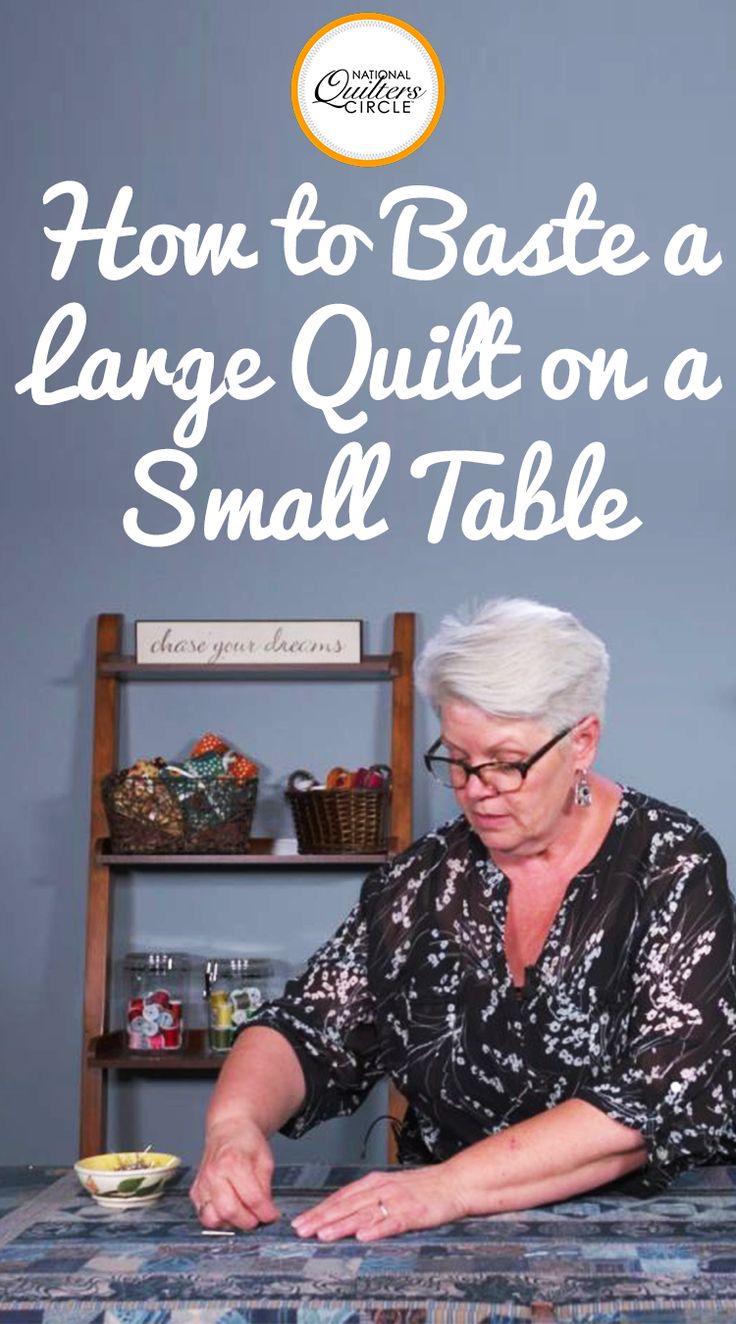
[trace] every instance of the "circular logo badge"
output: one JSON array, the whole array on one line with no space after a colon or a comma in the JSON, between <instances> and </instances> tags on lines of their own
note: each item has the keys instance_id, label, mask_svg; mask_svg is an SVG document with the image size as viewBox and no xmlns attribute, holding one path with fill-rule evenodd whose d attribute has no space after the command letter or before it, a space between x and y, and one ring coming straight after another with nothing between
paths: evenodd
<instances>
[{"instance_id":1,"label":"circular logo badge","mask_svg":"<svg viewBox=\"0 0 736 1324\"><path fill-rule=\"evenodd\" d=\"M314 34L300 52L292 76L292 105L301 128L315 146L337 160L365 167L384 165L410 155L431 135L441 115L444 99L444 77L437 55L421 33L404 21L383 14L359 13L331 22Z\"/></svg>"}]
</instances>

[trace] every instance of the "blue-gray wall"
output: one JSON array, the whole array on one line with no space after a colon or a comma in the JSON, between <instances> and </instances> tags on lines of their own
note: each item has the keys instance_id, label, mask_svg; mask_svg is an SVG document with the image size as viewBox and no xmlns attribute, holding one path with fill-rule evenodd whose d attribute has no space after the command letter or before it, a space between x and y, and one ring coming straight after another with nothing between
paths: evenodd
<instances>
[{"instance_id":1,"label":"blue-gray wall","mask_svg":"<svg viewBox=\"0 0 736 1324\"><path fill-rule=\"evenodd\" d=\"M0 1162L70 1160L76 1151L95 615L104 610L135 617L362 616L372 652L386 647L390 612L413 608L425 638L445 611L468 599L520 593L573 609L609 642L614 674L601 768L699 814L733 857L734 632L733 577L732 241L736 197L732 173L736 12L731 0L599 0L406 0L396 13L425 32L444 64L448 101L438 129L418 153L389 167L365 171L334 162L313 148L296 125L287 90L294 58L312 32L344 11L319 0L12 1L3 5L1 92L6 130L3 202L2 375L3 830L0 947L2 1074ZM88 312L87 345L118 347L127 363L140 345L166 345L174 361L195 344L213 349L219 366L238 345L256 345L278 386L253 404L216 404L197 458L197 519L211 487L262 486L271 501L294 484L319 493L329 461L342 443L289 386L290 346L308 313L332 299L352 302L370 319L376 343L426 348L430 325L455 322L471 300L510 306L526 372L524 390L503 402L360 402L370 413L358 441L389 440L393 463L377 504L390 532L372 541L204 541L200 529L178 546L159 551L134 545L122 532L122 513L132 504L161 520L132 480L136 459L169 441L181 405L156 387L139 403L75 402L42 409L16 393L44 322L62 302L81 300ZM280 813L276 785L291 768L386 757L387 693L379 687L240 687L138 686L124 697L122 757L181 753L203 729L220 729L264 763L270 821ZM598 187L598 216L631 223L652 261L632 277L471 278L458 269L441 282L404 283L389 276L387 229L378 223L378 202L393 186L430 183L454 190L469 202L470 228L495 219L519 246L542 220L561 213L583 179ZM454 520L440 545L425 541L437 480L409 477L413 457L449 445L499 450L508 456L499 486L512 490L520 456L537 437L553 444L558 494L573 458L592 439L608 445L607 484L624 488L643 528L624 541L466 541ZM115 950L167 942L201 952L237 945L298 962L348 909L361 880L355 875L147 875L121 879L115 895ZM134 186L133 224L246 221L261 263L249 272L104 282L89 244L62 283L51 281L43 192L68 177L88 186L91 223L101 225L120 185ZM316 183L323 217L359 224L374 236L377 248L341 280L288 275L271 224L303 179ZM197 1154L207 1084L131 1081L115 1090L112 1139ZM546 353L563 345L628 347L637 376L649 372L651 390L630 401L547 400L533 374ZM660 260L668 236L686 221L706 225L725 262L709 279L669 277ZM660 388L667 362L690 344L707 350L725 388L710 402L673 403ZM297 1156L331 1152L355 1157L379 1099L364 1114L279 1151ZM425 786L418 768L417 832L450 808ZM418 749L434 736L432 715L418 711Z\"/></svg>"}]
</instances>

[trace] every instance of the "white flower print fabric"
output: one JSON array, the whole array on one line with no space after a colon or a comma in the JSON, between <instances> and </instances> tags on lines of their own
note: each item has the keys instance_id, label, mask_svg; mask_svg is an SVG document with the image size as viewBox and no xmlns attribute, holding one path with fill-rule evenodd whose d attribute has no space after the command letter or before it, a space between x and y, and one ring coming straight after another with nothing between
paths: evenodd
<instances>
[{"instance_id":1,"label":"white flower print fabric","mask_svg":"<svg viewBox=\"0 0 736 1324\"><path fill-rule=\"evenodd\" d=\"M736 989L734 909L722 854L712 837L689 815L625 787L615 819L596 857L570 883L536 965L527 969L524 989L515 989L504 954L504 929L509 883L462 816L430 833L365 880L359 903L334 935L314 956L303 976L287 984L283 997L265 1006L252 1023L268 1024L286 1037L299 1057L308 1087L304 1107L283 1130L297 1136L321 1120L355 1110L374 1083L388 1074L410 1103L399 1146L402 1160L438 1161L495 1132L576 1096L643 1134L647 1146L648 1166L625 1182L626 1189L641 1195L662 1188L684 1167L736 1160Z\"/></svg>"}]
</instances>

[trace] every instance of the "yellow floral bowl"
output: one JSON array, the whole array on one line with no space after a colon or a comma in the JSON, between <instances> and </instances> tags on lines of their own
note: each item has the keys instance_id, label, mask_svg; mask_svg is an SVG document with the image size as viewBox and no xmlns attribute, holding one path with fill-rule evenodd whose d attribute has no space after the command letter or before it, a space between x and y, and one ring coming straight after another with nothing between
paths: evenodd
<instances>
[{"instance_id":1,"label":"yellow floral bowl","mask_svg":"<svg viewBox=\"0 0 736 1324\"><path fill-rule=\"evenodd\" d=\"M81 1185L102 1207L115 1208L131 1208L151 1204L162 1195L165 1187L181 1166L181 1159L171 1154L148 1152L119 1152L84 1158L75 1163L74 1168Z\"/></svg>"}]
</instances>

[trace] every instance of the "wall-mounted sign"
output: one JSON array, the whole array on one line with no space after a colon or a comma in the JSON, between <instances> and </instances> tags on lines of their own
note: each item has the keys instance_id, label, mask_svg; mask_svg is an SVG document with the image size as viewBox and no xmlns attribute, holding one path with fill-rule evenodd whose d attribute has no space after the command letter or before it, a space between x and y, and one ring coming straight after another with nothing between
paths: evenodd
<instances>
[{"instance_id":1,"label":"wall-mounted sign","mask_svg":"<svg viewBox=\"0 0 736 1324\"><path fill-rule=\"evenodd\" d=\"M252 664L274 665L355 663L362 659L362 622L358 620L143 621L136 621L136 662L159 666L195 664L217 665Z\"/></svg>"}]
</instances>

